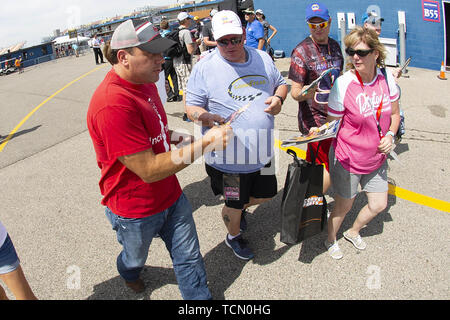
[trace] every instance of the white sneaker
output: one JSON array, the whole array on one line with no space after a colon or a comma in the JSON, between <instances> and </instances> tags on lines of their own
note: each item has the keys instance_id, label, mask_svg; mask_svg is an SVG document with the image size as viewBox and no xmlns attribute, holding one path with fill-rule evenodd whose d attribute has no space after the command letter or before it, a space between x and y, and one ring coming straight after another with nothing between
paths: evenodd
<instances>
[{"instance_id":1,"label":"white sneaker","mask_svg":"<svg viewBox=\"0 0 450 320\"><path fill-rule=\"evenodd\" d=\"M325 248L326 247L329 254L333 259L338 260L342 258L343 256L343 254L339 246L337 241L333 242L335 243L329 243L326 239L324 243L325 244Z\"/></svg>"},{"instance_id":2,"label":"white sneaker","mask_svg":"<svg viewBox=\"0 0 450 320\"><path fill-rule=\"evenodd\" d=\"M360 250L364 250L366 247L366 243L364 242L359 234L357 236L353 237L349 236L348 230L343 233L344 238L349 241L354 245L354 247Z\"/></svg>"}]
</instances>

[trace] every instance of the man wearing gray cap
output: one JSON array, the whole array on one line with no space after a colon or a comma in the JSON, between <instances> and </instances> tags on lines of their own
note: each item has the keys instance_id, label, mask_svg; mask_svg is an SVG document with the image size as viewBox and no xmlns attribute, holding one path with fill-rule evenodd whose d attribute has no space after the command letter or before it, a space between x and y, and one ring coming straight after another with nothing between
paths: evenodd
<instances>
[{"instance_id":1,"label":"man wearing gray cap","mask_svg":"<svg viewBox=\"0 0 450 320\"><path fill-rule=\"evenodd\" d=\"M367 12L363 14L362 19L362 21L364 28L373 30L378 34L376 35L380 36L382 29L382 22L385 20L374 10ZM396 80L402 75L402 72L400 67L386 67L386 70L389 70L392 74Z\"/></svg>"},{"instance_id":2,"label":"man wearing gray cap","mask_svg":"<svg viewBox=\"0 0 450 320\"><path fill-rule=\"evenodd\" d=\"M373 29L378 35L379 36L381 32L381 27L382 23L384 20L384 18L380 17L375 11L365 12L362 18L362 20L364 27L369 29Z\"/></svg>"},{"instance_id":3,"label":"man wearing gray cap","mask_svg":"<svg viewBox=\"0 0 450 320\"><path fill-rule=\"evenodd\" d=\"M211 294L208 288L204 263L200 251L196 229L192 216L192 209L181 189L175 173L186 167L204 152L205 148L222 148L226 145L231 129L226 126L215 128L214 132L192 143L190 136L177 134L168 129L167 117L156 88L164 59L162 53L176 43L161 36L149 21L136 27L132 20L127 20L116 29L110 42L105 46L105 54L112 67L92 97L87 114L87 124L101 172L99 186L103 196L102 204L106 206L106 215L116 232L118 241L123 248L117 259L117 269L127 286L137 292L145 291L145 285L140 275L148 256L148 251L153 238L159 235L164 242L171 256L180 291L184 299L211 299ZM179 143L179 149L171 150L170 143Z\"/></svg>"}]
</instances>

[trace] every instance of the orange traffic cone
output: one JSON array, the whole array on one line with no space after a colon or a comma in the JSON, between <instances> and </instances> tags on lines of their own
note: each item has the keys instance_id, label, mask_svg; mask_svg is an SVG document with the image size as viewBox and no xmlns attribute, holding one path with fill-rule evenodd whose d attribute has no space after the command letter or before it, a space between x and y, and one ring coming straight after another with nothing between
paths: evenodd
<instances>
[{"instance_id":1,"label":"orange traffic cone","mask_svg":"<svg viewBox=\"0 0 450 320\"><path fill-rule=\"evenodd\" d=\"M445 68L444 61L442 61L441 66L440 73L438 77L439 79L443 80L447 80L447 78L445 76Z\"/></svg>"}]
</instances>

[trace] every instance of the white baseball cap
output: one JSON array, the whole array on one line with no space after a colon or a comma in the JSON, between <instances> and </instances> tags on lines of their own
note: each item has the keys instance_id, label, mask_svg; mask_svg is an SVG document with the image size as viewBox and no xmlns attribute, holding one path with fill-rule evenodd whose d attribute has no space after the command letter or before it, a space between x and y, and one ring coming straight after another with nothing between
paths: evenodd
<instances>
[{"instance_id":1,"label":"white baseball cap","mask_svg":"<svg viewBox=\"0 0 450 320\"><path fill-rule=\"evenodd\" d=\"M257 14L262 14L263 16L264 13L262 9L258 9L254 12Z\"/></svg>"},{"instance_id":2,"label":"white baseball cap","mask_svg":"<svg viewBox=\"0 0 450 320\"><path fill-rule=\"evenodd\" d=\"M182 21L189 18L189 19L193 19L193 16L189 15L187 12L180 12L177 17L177 20L181 22Z\"/></svg>"},{"instance_id":3,"label":"white baseball cap","mask_svg":"<svg viewBox=\"0 0 450 320\"><path fill-rule=\"evenodd\" d=\"M239 34L239 35L243 34L243 30L241 20L235 12L228 10L222 10L215 14L212 19L212 30L214 38L217 40L227 35L234 34Z\"/></svg>"},{"instance_id":4,"label":"white baseball cap","mask_svg":"<svg viewBox=\"0 0 450 320\"><path fill-rule=\"evenodd\" d=\"M213 9L210 11L210 16L213 17L218 11L219 10Z\"/></svg>"}]
</instances>

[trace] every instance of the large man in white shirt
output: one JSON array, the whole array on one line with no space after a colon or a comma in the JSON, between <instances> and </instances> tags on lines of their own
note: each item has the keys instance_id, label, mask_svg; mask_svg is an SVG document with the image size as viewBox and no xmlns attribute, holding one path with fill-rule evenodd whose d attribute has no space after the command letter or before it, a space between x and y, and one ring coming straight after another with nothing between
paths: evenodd
<instances>
[{"instance_id":1,"label":"large man in white shirt","mask_svg":"<svg viewBox=\"0 0 450 320\"><path fill-rule=\"evenodd\" d=\"M242 215L248 207L269 201L277 192L277 180L273 169L274 165L273 134L274 118L281 110L281 106L286 97L288 90L287 84L267 53L244 45L246 35L239 18L233 11L223 10L215 14L212 20L212 31L217 43L217 49L203 57L194 67L187 86L186 108L190 117L203 126L202 130L204 134L218 123L224 123L229 116L235 115L238 110L243 111L231 124L235 137L226 152L212 152L205 154L206 170L211 179L211 188L216 195L221 194L225 197L225 204L222 210L222 217L228 232L225 242L239 259L248 260L254 257L252 250L248 247L240 233L246 229L246 223Z\"/></svg>"}]
</instances>

